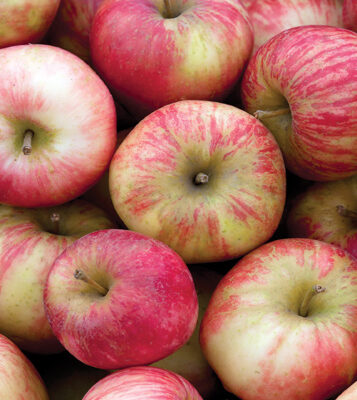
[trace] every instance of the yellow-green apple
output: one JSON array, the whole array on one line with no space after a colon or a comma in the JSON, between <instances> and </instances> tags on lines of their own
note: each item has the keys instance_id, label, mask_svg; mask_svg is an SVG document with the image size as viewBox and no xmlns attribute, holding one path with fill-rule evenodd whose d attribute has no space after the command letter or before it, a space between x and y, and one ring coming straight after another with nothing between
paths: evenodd
<instances>
[{"instance_id":1,"label":"yellow-green apple","mask_svg":"<svg viewBox=\"0 0 357 400\"><path fill-rule=\"evenodd\" d=\"M0 334L0 399L23 400L49 400L48 394L42 379L33 365L30 361L12 341L5 336Z\"/></svg>"},{"instance_id":2,"label":"yellow-green apple","mask_svg":"<svg viewBox=\"0 0 357 400\"><path fill-rule=\"evenodd\" d=\"M91 55L94 67L111 89L115 97L128 109L130 113L140 119L161 106L183 99L198 99L222 101L229 93L239 78L252 50L253 42L253 34L244 9L239 0L167 0L163 1L151 0L108 0L101 5L94 17L90 35Z\"/></svg>"},{"instance_id":3,"label":"yellow-green apple","mask_svg":"<svg viewBox=\"0 0 357 400\"><path fill-rule=\"evenodd\" d=\"M277 34L289 28L305 25L327 25L341 27L343 26L342 19L342 0L247 0L242 0L243 4L247 9L254 33L254 43L253 54L265 42ZM274 18L268 17L273 15Z\"/></svg>"},{"instance_id":4,"label":"yellow-green apple","mask_svg":"<svg viewBox=\"0 0 357 400\"><path fill-rule=\"evenodd\" d=\"M135 399L146 400L202 400L202 398L192 384L178 374L173 372L158 368L146 366L134 367L128 368L115 372L99 381L88 391L82 400L109 400L113 399L131 400Z\"/></svg>"},{"instance_id":5,"label":"yellow-green apple","mask_svg":"<svg viewBox=\"0 0 357 400\"><path fill-rule=\"evenodd\" d=\"M0 50L0 203L22 207L44 207L62 204L81 195L101 177L108 165L114 152L117 134L115 104L107 87L94 71L83 61L69 52L53 46L34 44L8 47Z\"/></svg>"},{"instance_id":6,"label":"yellow-green apple","mask_svg":"<svg viewBox=\"0 0 357 400\"><path fill-rule=\"evenodd\" d=\"M31 43L36 43L42 40L53 21L57 12L61 0L2 0L0 3L0 48L8 47L15 45Z\"/></svg>"},{"instance_id":7,"label":"yellow-green apple","mask_svg":"<svg viewBox=\"0 0 357 400\"><path fill-rule=\"evenodd\" d=\"M116 151L110 165L109 176L109 187L114 207L127 227L164 242L177 252L187 263L198 263L220 261L235 258L258 246L270 238L279 224L284 207L286 179L283 159L279 148L272 134L256 119L247 113L231 105L201 100L184 100L167 105L153 112L135 126Z\"/></svg>"},{"instance_id":8,"label":"yellow-green apple","mask_svg":"<svg viewBox=\"0 0 357 400\"><path fill-rule=\"evenodd\" d=\"M76 200L63 205L51 208L20 208L0 205L0 332L10 338L22 349L30 352L41 353L53 353L63 350L48 324L43 304L43 293L46 277L54 261L61 252L78 238L93 231L114 227L113 223L108 219L102 210L83 200Z\"/></svg>"},{"instance_id":9,"label":"yellow-green apple","mask_svg":"<svg viewBox=\"0 0 357 400\"><path fill-rule=\"evenodd\" d=\"M286 224L288 233L290 237L304 237L324 241L341 247L357 257L357 175L345 179L329 182L320 182L312 185L292 199L286 218Z\"/></svg>"},{"instance_id":10,"label":"yellow-green apple","mask_svg":"<svg viewBox=\"0 0 357 400\"><path fill-rule=\"evenodd\" d=\"M344 0L343 7L343 17L344 27L353 31L357 32L357 2L354 0Z\"/></svg>"},{"instance_id":11,"label":"yellow-green apple","mask_svg":"<svg viewBox=\"0 0 357 400\"><path fill-rule=\"evenodd\" d=\"M199 313L196 327L194 332L186 344L167 357L151 365L153 366L172 371L187 379L198 391L205 400L212 399L216 399L220 386L217 377L209 365L202 352L199 341L199 327L210 298L219 281L223 275L203 265L196 265L190 269L194 281L199 303Z\"/></svg>"},{"instance_id":12,"label":"yellow-green apple","mask_svg":"<svg viewBox=\"0 0 357 400\"><path fill-rule=\"evenodd\" d=\"M355 400L357 397L357 382L355 382L340 394L340 396L338 396L336 400Z\"/></svg>"},{"instance_id":13,"label":"yellow-green apple","mask_svg":"<svg viewBox=\"0 0 357 400\"><path fill-rule=\"evenodd\" d=\"M261 246L244 257L223 277L213 294L201 324L200 341L203 352L227 390L243 400L325 400L339 393L353 382L357 376L357 260L347 252L336 246L316 240L301 238L274 240Z\"/></svg>"},{"instance_id":14,"label":"yellow-green apple","mask_svg":"<svg viewBox=\"0 0 357 400\"><path fill-rule=\"evenodd\" d=\"M63 48L75 54L88 63L90 62L89 34L93 18L99 6L104 0L62 0L59 7L56 17L50 29L48 40L50 44Z\"/></svg>"},{"instance_id":15,"label":"yellow-green apple","mask_svg":"<svg viewBox=\"0 0 357 400\"><path fill-rule=\"evenodd\" d=\"M245 72L242 83L242 98L245 109L262 121L275 136L283 152L287 168L295 174L307 180L322 181L342 179L357 173L357 120L355 116L357 101L355 94L357 90L357 34L348 30L334 27L314 25L291 28L275 36L259 48L251 60Z\"/></svg>"},{"instance_id":16,"label":"yellow-green apple","mask_svg":"<svg viewBox=\"0 0 357 400\"><path fill-rule=\"evenodd\" d=\"M108 229L91 233L82 237L66 248L55 261L48 275L45 287L44 298L46 313L53 331L61 343L71 354L84 363L97 368L114 369L137 365L149 364L167 356L186 343L193 332L196 324L198 312L198 300L191 274L185 263L176 253L163 243L135 232L118 229Z\"/></svg>"}]
</instances>

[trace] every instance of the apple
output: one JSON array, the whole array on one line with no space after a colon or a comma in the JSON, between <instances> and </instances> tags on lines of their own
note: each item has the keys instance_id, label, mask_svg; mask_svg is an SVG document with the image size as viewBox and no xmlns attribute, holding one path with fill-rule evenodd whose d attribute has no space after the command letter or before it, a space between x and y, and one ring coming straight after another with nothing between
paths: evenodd
<instances>
[{"instance_id":1,"label":"apple","mask_svg":"<svg viewBox=\"0 0 357 400\"><path fill-rule=\"evenodd\" d=\"M357 32L357 4L355 0L344 0L343 7L343 17L344 27L353 31Z\"/></svg>"},{"instance_id":2,"label":"apple","mask_svg":"<svg viewBox=\"0 0 357 400\"><path fill-rule=\"evenodd\" d=\"M76 358L86 364L100 369L115 369L151 363L167 356L186 343L193 332L197 321L198 309L197 296L190 271L180 257L163 243L135 232L118 229L108 229L91 233L80 238L64 250L54 263L48 275L45 286L44 299L46 314L55 335L66 349Z\"/></svg>"},{"instance_id":3,"label":"apple","mask_svg":"<svg viewBox=\"0 0 357 400\"><path fill-rule=\"evenodd\" d=\"M178 374L158 368L143 366L141 367L135 367L127 368L111 374L98 382L88 391L82 400L103 400L118 399L127 400L131 399L152 400L162 399L163 400L202 400L202 398L192 384Z\"/></svg>"},{"instance_id":4,"label":"apple","mask_svg":"<svg viewBox=\"0 0 357 400\"><path fill-rule=\"evenodd\" d=\"M357 121L355 114L357 99L354 94L357 90L357 34L349 30L326 26L303 26L287 30L277 35L261 46L249 63L242 81L242 99L245 110L254 115L273 133L283 151L287 169L304 179L315 181L326 181L342 179L357 173Z\"/></svg>"},{"instance_id":5,"label":"apple","mask_svg":"<svg viewBox=\"0 0 357 400\"><path fill-rule=\"evenodd\" d=\"M254 43L253 54L265 42L277 34L289 28L305 25L327 25L341 27L343 26L342 19L342 0L307 0L303 1L299 0L241 0L249 13L249 17L253 27L254 35Z\"/></svg>"},{"instance_id":6,"label":"apple","mask_svg":"<svg viewBox=\"0 0 357 400\"><path fill-rule=\"evenodd\" d=\"M338 396L336 400L355 400L357 397L357 382L356 382L350 386Z\"/></svg>"},{"instance_id":7,"label":"apple","mask_svg":"<svg viewBox=\"0 0 357 400\"><path fill-rule=\"evenodd\" d=\"M22 349L31 352L48 354L63 351L62 347L53 333L47 320L43 304L43 291L47 275L54 261L61 252L78 238L96 230L107 229L115 227L102 210L83 200L74 200L73 202L51 208L18 208L0 205L0 332L8 337Z\"/></svg>"},{"instance_id":8,"label":"apple","mask_svg":"<svg viewBox=\"0 0 357 400\"><path fill-rule=\"evenodd\" d=\"M62 204L80 196L101 177L108 165L115 149L117 131L115 107L113 99L107 87L94 71L84 62L69 52L53 46L34 44L8 47L0 50L0 203L21 207L47 207Z\"/></svg>"},{"instance_id":9,"label":"apple","mask_svg":"<svg viewBox=\"0 0 357 400\"><path fill-rule=\"evenodd\" d=\"M284 162L279 148L271 133L256 119L238 108L226 104L201 100L186 100L167 105L152 113L136 125L116 151L110 165L109 176L109 188L114 207L126 226L130 229L165 242L189 264L228 260L238 257L256 247L270 238L279 224L284 207L286 184Z\"/></svg>"},{"instance_id":10,"label":"apple","mask_svg":"<svg viewBox=\"0 0 357 400\"><path fill-rule=\"evenodd\" d=\"M0 3L0 48L29 43L36 43L42 40L53 21L57 12L61 0L2 0Z\"/></svg>"},{"instance_id":11,"label":"apple","mask_svg":"<svg viewBox=\"0 0 357 400\"><path fill-rule=\"evenodd\" d=\"M304 191L293 198L287 214L286 223L288 234L292 237L304 237L324 241L341 247L357 258L357 174L352 177L330 182L322 182L316 183L309 187Z\"/></svg>"},{"instance_id":12,"label":"apple","mask_svg":"<svg viewBox=\"0 0 357 400\"><path fill-rule=\"evenodd\" d=\"M34 366L29 360L13 342L5 336L0 334L0 399L23 400L49 400L48 394L42 380Z\"/></svg>"},{"instance_id":13,"label":"apple","mask_svg":"<svg viewBox=\"0 0 357 400\"><path fill-rule=\"evenodd\" d=\"M126 108L134 116L139 120L151 112L169 103L185 99L197 99L221 101L226 98L238 80L249 57L253 46L253 34L244 8L238 0L167 0L158 2L153 0L108 0L100 6L93 19L90 35L91 58L95 69L108 85L114 95Z\"/></svg>"},{"instance_id":14,"label":"apple","mask_svg":"<svg viewBox=\"0 0 357 400\"><path fill-rule=\"evenodd\" d=\"M58 12L50 30L48 39L50 44L63 48L75 54L88 63L90 62L90 58L89 35L93 18L98 8L103 1L104 0L62 0L60 4Z\"/></svg>"},{"instance_id":15,"label":"apple","mask_svg":"<svg viewBox=\"0 0 357 400\"><path fill-rule=\"evenodd\" d=\"M274 240L261 246L244 257L223 277L213 294L201 324L200 341L203 352L208 361L217 374L226 390L245 400L325 400L339 393L350 385L357 377L357 260L347 252L336 246L316 240L300 238Z\"/></svg>"}]
</instances>

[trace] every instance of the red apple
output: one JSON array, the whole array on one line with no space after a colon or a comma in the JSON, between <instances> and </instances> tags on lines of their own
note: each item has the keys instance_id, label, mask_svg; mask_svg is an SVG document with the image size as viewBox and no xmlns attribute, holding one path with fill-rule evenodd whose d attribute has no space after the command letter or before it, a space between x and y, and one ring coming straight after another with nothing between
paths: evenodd
<instances>
[{"instance_id":1,"label":"red apple","mask_svg":"<svg viewBox=\"0 0 357 400\"><path fill-rule=\"evenodd\" d=\"M0 0L0 48L8 47L15 45L31 43L36 43L42 40L53 21L57 12L61 0Z\"/></svg>"},{"instance_id":2,"label":"red apple","mask_svg":"<svg viewBox=\"0 0 357 400\"><path fill-rule=\"evenodd\" d=\"M202 398L193 386L186 379L175 373L161 369L152 367L132 367L112 374L102 379L91 388L84 397L83 400L108 400L113 399L130 400L134 399L147 400L202 400Z\"/></svg>"},{"instance_id":3,"label":"red apple","mask_svg":"<svg viewBox=\"0 0 357 400\"><path fill-rule=\"evenodd\" d=\"M343 7L343 17L344 27L353 31L357 32L357 4L356 0L344 0Z\"/></svg>"},{"instance_id":4,"label":"red apple","mask_svg":"<svg viewBox=\"0 0 357 400\"><path fill-rule=\"evenodd\" d=\"M292 199L292 203L287 214L286 224L289 236L294 237L303 237L315 239L327 242L341 247L357 258L357 174L352 177L337 181L316 183Z\"/></svg>"},{"instance_id":5,"label":"red apple","mask_svg":"<svg viewBox=\"0 0 357 400\"><path fill-rule=\"evenodd\" d=\"M213 294L201 324L200 340L203 352L226 389L244 400L326 400L348 387L357 377L357 260L344 250L330 244L310 239L281 239L264 245L242 258L222 279Z\"/></svg>"},{"instance_id":6,"label":"red apple","mask_svg":"<svg viewBox=\"0 0 357 400\"><path fill-rule=\"evenodd\" d=\"M94 17L90 37L91 55L94 67L111 89L116 98L127 108L130 113L139 119L156 109L171 102L186 99L224 100L241 75L244 66L250 55L253 43L253 37L250 25L246 17L246 12L239 0L168 0L164 1L144 0L109 0L102 4Z\"/></svg>"},{"instance_id":7,"label":"red apple","mask_svg":"<svg viewBox=\"0 0 357 400\"><path fill-rule=\"evenodd\" d=\"M76 358L88 365L104 369L114 369L151 363L169 355L183 345L193 333L197 321L198 307L197 297L192 277L186 265L178 255L161 242L127 230L111 229L91 233L79 239L64 250L56 260L47 278L44 295L44 303L48 319L55 334L64 347Z\"/></svg>"},{"instance_id":8,"label":"red apple","mask_svg":"<svg viewBox=\"0 0 357 400\"><path fill-rule=\"evenodd\" d=\"M108 89L94 71L84 62L70 52L51 46L37 44L10 47L0 50L0 203L22 207L44 207L62 204L81 195L101 177L108 165L115 149L116 137L116 116L114 102Z\"/></svg>"},{"instance_id":9,"label":"red apple","mask_svg":"<svg viewBox=\"0 0 357 400\"><path fill-rule=\"evenodd\" d=\"M276 138L283 152L287 168L296 175L308 180L325 181L341 179L357 173L357 120L355 116L357 101L355 94L357 90L357 34L351 31L327 26L302 26L284 31L271 39L261 47L250 61L242 81L242 98L245 109L263 122Z\"/></svg>"},{"instance_id":10,"label":"red apple","mask_svg":"<svg viewBox=\"0 0 357 400\"><path fill-rule=\"evenodd\" d=\"M187 263L203 263L235 258L256 247L270 238L279 224L284 207L285 195L285 170L280 150L271 133L257 120L242 110L226 104L206 101L185 100L165 106L146 117L131 131L117 150L111 162L109 174L109 187L114 207L127 227L164 242L177 252Z\"/></svg>"}]
</instances>

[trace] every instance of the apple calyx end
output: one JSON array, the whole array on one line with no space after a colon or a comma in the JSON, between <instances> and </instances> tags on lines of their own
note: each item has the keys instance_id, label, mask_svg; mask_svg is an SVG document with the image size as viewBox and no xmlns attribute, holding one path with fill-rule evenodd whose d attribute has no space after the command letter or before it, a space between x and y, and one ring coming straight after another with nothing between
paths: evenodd
<instances>
[{"instance_id":1,"label":"apple calyx end","mask_svg":"<svg viewBox=\"0 0 357 400\"><path fill-rule=\"evenodd\" d=\"M24 155L30 155L32 151L32 139L34 135L34 132L30 129L29 129L25 131L24 136L23 142L22 151Z\"/></svg>"},{"instance_id":2,"label":"apple calyx end","mask_svg":"<svg viewBox=\"0 0 357 400\"><path fill-rule=\"evenodd\" d=\"M299 313L298 314L302 317L307 317L308 313L309 306L312 299L315 295L326 291L326 288L318 284L317 284L312 287L312 289L306 292L299 309Z\"/></svg>"},{"instance_id":3,"label":"apple calyx end","mask_svg":"<svg viewBox=\"0 0 357 400\"><path fill-rule=\"evenodd\" d=\"M199 185L203 184L208 183L209 179L209 175L205 173L201 172L200 172L196 174L194 178L194 183L195 185Z\"/></svg>"},{"instance_id":4,"label":"apple calyx end","mask_svg":"<svg viewBox=\"0 0 357 400\"><path fill-rule=\"evenodd\" d=\"M83 270L77 269L74 271L74 275L75 279L81 280L86 283L92 287L100 294L104 296L108 293L108 289L105 288L99 284L94 280L86 275Z\"/></svg>"}]
</instances>

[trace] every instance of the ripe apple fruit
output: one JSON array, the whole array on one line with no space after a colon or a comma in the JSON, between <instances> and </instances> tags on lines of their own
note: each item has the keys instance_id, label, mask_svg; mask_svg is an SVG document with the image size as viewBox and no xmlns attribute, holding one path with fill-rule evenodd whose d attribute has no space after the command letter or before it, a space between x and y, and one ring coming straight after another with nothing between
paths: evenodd
<instances>
[{"instance_id":1,"label":"ripe apple fruit","mask_svg":"<svg viewBox=\"0 0 357 400\"><path fill-rule=\"evenodd\" d=\"M42 40L53 21L57 12L61 0L1 0L0 5L0 48L29 43L36 43Z\"/></svg>"},{"instance_id":2,"label":"ripe apple fruit","mask_svg":"<svg viewBox=\"0 0 357 400\"><path fill-rule=\"evenodd\" d=\"M357 175L345 179L329 182L322 182L316 183L309 187L304 191L291 199L291 204L288 211L286 221L287 230L290 237L304 237L324 241L341 247L357 258Z\"/></svg>"},{"instance_id":3,"label":"ripe apple fruit","mask_svg":"<svg viewBox=\"0 0 357 400\"><path fill-rule=\"evenodd\" d=\"M344 391L338 396L336 400L355 400L357 397L357 382L355 382Z\"/></svg>"},{"instance_id":4,"label":"ripe apple fruit","mask_svg":"<svg viewBox=\"0 0 357 400\"><path fill-rule=\"evenodd\" d=\"M74 356L85 364L101 369L116 369L125 367L152 363L170 354L186 343L193 332L197 321L198 309L197 296L190 271L180 257L163 243L135 232L117 229L110 229L91 233L79 239L64 250L54 263L48 275L44 293L44 302L47 316L54 333L65 348Z\"/></svg>"},{"instance_id":5,"label":"ripe apple fruit","mask_svg":"<svg viewBox=\"0 0 357 400\"><path fill-rule=\"evenodd\" d=\"M344 27L353 31L357 32L357 2L354 0L344 0L343 7L343 17Z\"/></svg>"},{"instance_id":6,"label":"ripe apple fruit","mask_svg":"<svg viewBox=\"0 0 357 400\"><path fill-rule=\"evenodd\" d=\"M272 236L280 221L284 207L286 184L284 162L279 148L271 133L257 120L247 113L227 104L200 100L186 100L167 105L152 113L136 125L118 148L110 164L109 177L109 187L113 204L118 214L129 229L140 232L164 242L177 252L188 263L200 263L218 261L235 258L260 245Z\"/></svg>"},{"instance_id":7,"label":"ripe apple fruit","mask_svg":"<svg viewBox=\"0 0 357 400\"><path fill-rule=\"evenodd\" d=\"M342 0L307 0L303 1L299 0L241 0L248 12L250 20L252 24L254 33L254 42L253 55L259 47L269 39L281 32L290 28L305 25L327 25L341 27L343 26L342 19ZM270 18L266 16L274 16L274 18Z\"/></svg>"},{"instance_id":8,"label":"ripe apple fruit","mask_svg":"<svg viewBox=\"0 0 357 400\"><path fill-rule=\"evenodd\" d=\"M281 148L285 159L287 169L304 179L316 181L325 181L341 179L357 173L357 120L355 116L357 101L355 94L357 90L357 34L349 30L326 26L303 26L287 30L275 36L259 48L247 67L242 82L242 100L245 109L262 121L267 128L273 133Z\"/></svg>"},{"instance_id":9,"label":"ripe apple fruit","mask_svg":"<svg viewBox=\"0 0 357 400\"><path fill-rule=\"evenodd\" d=\"M53 353L64 350L51 330L47 320L43 304L43 293L46 277L56 257L70 244L78 238L96 230L113 228L114 224L108 219L102 210L83 200L76 200L70 203L51 208L18 208L0 205L0 332L8 337L24 350L37 353Z\"/></svg>"},{"instance_id":10,"label":"ripe apple fruit","mask_svg":"<svg viewBox=\"0 0 357 400\"><path fill-rule=\"evenodd\" d=\"M162 369L153 367L144 366L142 367L135 367L127 368L111 374L98 382L88 391L82 400L107 400L114 399L129 400L133 399L148 400L155 400L159 399L166 400L202 400L202 398L192 384L176 373Z\"/></svg>"},{"instance_id":11,"label":"ripe apple fruit","mask_svg":"<svg viewBox=\"0 0 357 400\"><path fill-rule=\"evenodd\" d=\"M200 341L202 349L208 361L217 374L226 390L245 400L325 400L339 393L353 382L357 376L357 260L347 252L337 246L311 239L295 238L272 241L247 254L223 277L213 294L201 324Z\"/></svg>"},{"instance_id":12,"label":"ripe apple fruit","mask_svg":"<svg viewBox=\"0 0 357 400\"><path fill-rule=\"evenodd\" d=\"M94 17L90 35L91 57L96 70L108 85L116 98L139 120L151 112L169 103L185 99L200 99L221 101L226 98L239 78L252 50L253 42L253 34L244 8L238 0L167 0L158 2L153 0L109 0L101 5Z\"/></svg>"},{"instance_id":13,"label":"ripe apple fruit","mask_svg":"<svg viewBox=\"0 0 357 400\"><path fill-rule=\"evenodd\" d=\"M8 47L0 50L0 203L22 207L46 207L62 204L81 195L100 178L108 166L115 149L117 131L114 101L107 87L94 71L84 62L69 52L53 46L35 44Z\"/></svg>"},{"instance_id":14,"label":"ripe apple fruit","mask_svg":"<svg viewBox=\"0 0 357 400\"><path fill-rule=\"evenodd\" d=\"M5 336L0 334L0 399L23 400L49 400L48 394L43 382L37 371L33 365L29 360L13 342Z\"/></svg>"}]
</instances>

